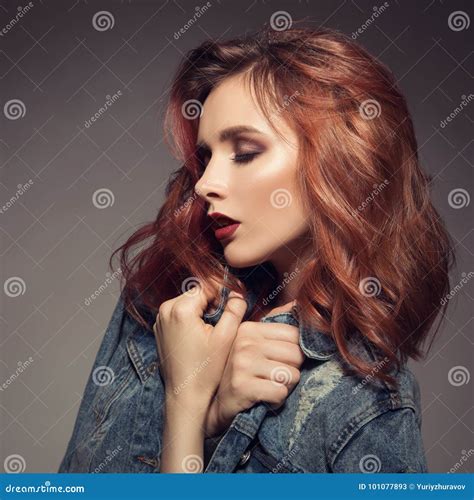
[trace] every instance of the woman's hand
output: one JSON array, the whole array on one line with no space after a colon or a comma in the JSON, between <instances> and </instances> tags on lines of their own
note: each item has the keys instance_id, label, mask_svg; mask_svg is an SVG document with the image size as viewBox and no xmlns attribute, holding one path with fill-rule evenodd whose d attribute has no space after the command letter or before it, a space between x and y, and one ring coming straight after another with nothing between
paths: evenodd
<instances>
[{"instance_id":1,"label":"woman's hand","mask_svg":"<svg viewBox=\"0 0 474 500\"><path fill-rule=\"evenodd\" d=\"M300 377L300 368L305 358L304 354L299 346L299 329L291 325L279 323L244 322L240 325L216 395L209 409L206 420L206 435L213 436L220 434L230 425L236 414L255 405L259 400L272 404L275 409L281 406L299 381Z\"/></svg>"},{"instance_id":2,"label":"woman's hand","mask_svg":"<svg viewBox=\"0 0 474 500\"><path fill-rule=\"evenodd\" d=\"M204 323L202 315L215 295L215 289L204 285L196 287L177 297L161 304L154 327L161 372L165 383L166 405L161 464L160 472L199 472L202 464L205 419L213 396L221 379L228 355L247 306L243 298L231 292L219 322L214 326Z\"/></svg>"}]
</instances>

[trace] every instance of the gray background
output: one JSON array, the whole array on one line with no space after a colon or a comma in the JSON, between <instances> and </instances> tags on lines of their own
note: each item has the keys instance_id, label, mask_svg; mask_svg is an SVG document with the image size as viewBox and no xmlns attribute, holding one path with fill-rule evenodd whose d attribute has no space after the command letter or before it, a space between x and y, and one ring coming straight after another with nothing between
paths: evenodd
<instances>
[{"instance_id":1,"label":"gray background","mask_svg":"<svg viewBox=\"0 0 474 500\"><path fill-rule=\"evenodd\" d=\"M65 451L87 377L119 294L117 279L88 306L83 302L105 282L109 254L143 222L154 219L163 199L165 181L177 166L162 142L161 120L174 69L186 51L208 37L226 38L257 29L277 10L286 10L294 21L305 18L309 24L336 28L351 34L373 14L374 1L212 1L209 10L177 40L173 36L195 13L196 1L34 1L31 10L0 39L1 110L0 115L1 135L0 206L15 196L19 185L32 181L32 186L1 213L1 337L0 384L9 379L6 389L0 390L0 431L2 464L18 455L24 472L55 472ZM408 98L415 122L422 163L434 179L433 200L447 224L456 245L459 266L452 273L453 288L472 267L472 204L467 196L472 190L472 102L444 127L440 124L472 90L472 26L457 31L447 24L452 11L465 11L470 22L474 19L470 1L434 2L394 1L357 39L390 67ZM455 292L438 338L424 362L410 364L422 385L423 435L431 472L446 472L454 467L460 472L472 471L474 458L461 459L472 447L472 282L468 282ZM107 9L114 17L114 28L98 32L91 23L95 12ZM0 28L7 25L25 3L2 2ZM123 95L88 129L84 123L119 89ZM12 99L21 99L26 113L19 119L9 119L3 107ZM93 202L94 193L104 187L113 193L114 202L106 208L97 208ZM448 201L458 189L464 190L459 206ZM17 368L31 357L33 361L19 374ZM448 376L449 370L458 366L456 380Z\"/></svg>"}]
</instances>

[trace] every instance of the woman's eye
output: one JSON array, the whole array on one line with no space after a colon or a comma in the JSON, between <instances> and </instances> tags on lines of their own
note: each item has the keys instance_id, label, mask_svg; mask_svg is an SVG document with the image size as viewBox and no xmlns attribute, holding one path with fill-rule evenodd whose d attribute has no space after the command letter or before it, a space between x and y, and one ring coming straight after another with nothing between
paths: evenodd
<instances>
[{"instance_id":1,"label":"woman's eye","mask_svg":"<svg viewBox=\"0 0 474 500\"><path fill-rule=\"evenodd\" d=\"M261 154L258 152L254 152L250 153L246 153L238 155L236 154L233 160L237 163L247 163L253 160L253 158L259 154Z\"/></svg>"}]
</instances>

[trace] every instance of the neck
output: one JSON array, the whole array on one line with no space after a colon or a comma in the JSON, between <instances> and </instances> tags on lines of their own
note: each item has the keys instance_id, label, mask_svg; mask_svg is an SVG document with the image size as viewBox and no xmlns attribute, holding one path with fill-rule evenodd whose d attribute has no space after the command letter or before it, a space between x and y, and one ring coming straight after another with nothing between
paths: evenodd
<instances>
[{"instance_id":1,"label":"neck","mask_svg":"<svg viewBox=\"0 0 474 500\"><path fill-rule=\"evenodd\" d=\"M291 247L287 246L283 247L280 252L272 257L271 262L275 268L277 276L275 288L273 291L272 307L279 307L293 301L297 296L301 285L301 281L304 267L310 260L312 253L310 244L310 239L306 237L301 237L293 242Z\"/></svg>"}]
</instances>

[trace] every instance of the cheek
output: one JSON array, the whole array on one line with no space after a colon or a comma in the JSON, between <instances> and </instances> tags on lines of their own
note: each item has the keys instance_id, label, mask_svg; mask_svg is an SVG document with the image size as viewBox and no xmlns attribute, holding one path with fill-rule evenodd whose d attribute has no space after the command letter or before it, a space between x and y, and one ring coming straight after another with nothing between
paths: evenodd
<instances>
[{"instance_id":1,"label":"cheek","mask_svg":"<svg viewBox=\"0 0 474 500\"><path fill-rule=\"evenodd\" d=\"M266 234L269 238L272 233L276 236L290 232L292 228L298 229L305 220L296 184L296 167L276 165L267 169L254 179L253 187L249 186L246 194L248 201L246 213L249 223L249 232L252 228L262 234Z\"/></svg>"},{"instance_id":2,"label":"cheek","mask_svg":"<svg viewBox=\"0 0 474 500\"><path fill-rule=\"evenodd\" d=\"M302 213L292 204L284 208L276 209L268 202L266 206L261 208L260 212L246 222L245 227L241 226L239 235L225 247L224 252L226 259L232 266L241 267L256 265L268 260L274 252L283 246L288 245L307 231L306 221Z\"/></svg>"},{"instance_id":3,"label":"cheek","mask_svg":"<svg viewBox=\"0 0 474 500\"><path fill-rule=\"evenodd\" d=\"M259 238L269 246L273 247L282 245L301 235L307 229L307 220L298 199L288 191L275 193L260 214L258 218L251 222L248 234L255 238Z\"/></svg>"},{"instance_id":4,"label":"cheek","mask_svg":"<svg viewBox=\"0 0 474 500\"><path fill-rule=\"evenodd\" d=\"M306 218L298 195L295 177L295 170L288 168L274 168L273 171L262 172L259 176L249 179L245 186L241 185L241 199L245 199L245 223L242 227L240 238L236 239L235 243L249 244L264 251L271 251L285 243L302 234L307 228Z\"/></svg>"},{"instance_id":5,"label":"cheek","mask_svg":"<svg viewBox=\"0 0 474 500\"><path fill-rule=\"evenodd\" d=\"M296 167L292 165L288 166L288 158L283 154L271 159L263 165L257 165L256 171L245 177L244 181L239 183L237 198L243 202L245 207L245 214L250 221L266 220L270 223L284 216L292 216L297 204Z\"/></svg>"}]
</instances>

